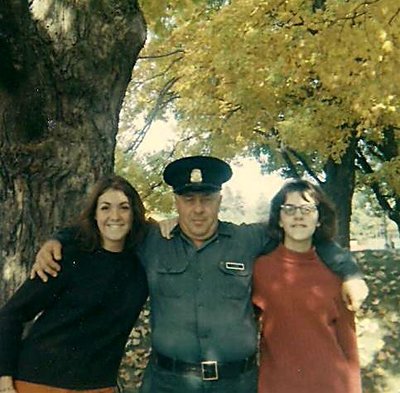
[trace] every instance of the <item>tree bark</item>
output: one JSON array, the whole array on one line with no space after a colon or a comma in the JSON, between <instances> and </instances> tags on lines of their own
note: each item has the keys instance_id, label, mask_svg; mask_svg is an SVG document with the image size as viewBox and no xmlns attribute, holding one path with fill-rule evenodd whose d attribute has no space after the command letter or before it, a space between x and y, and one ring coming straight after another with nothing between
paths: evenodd
<instances>
[{"instance_id":1,"label":"tree bark","mask_svg":"<svg viewBox=\"0 0 400 393\"><path fill-rule=\"evenodd\" d=\"M0 4L0 196L2 229L0 235L0 306L26 277L39 244L57 228L67 223L77 210L88 188L100 175L113 172L115 143L120 109L133 67L146 38L146 25L137 3L133 0L88 0L82 1L40 0L2 0Z\"/></svg>"}]
</instances>

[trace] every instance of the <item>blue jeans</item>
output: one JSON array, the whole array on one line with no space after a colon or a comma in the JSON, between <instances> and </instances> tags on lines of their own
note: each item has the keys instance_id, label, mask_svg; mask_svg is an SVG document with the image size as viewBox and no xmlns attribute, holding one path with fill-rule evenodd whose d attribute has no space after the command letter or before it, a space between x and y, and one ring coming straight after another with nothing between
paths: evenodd
<instances>
[{"instance_id":1,"label":"blue jeans","mask_svg":"<svg viewBox=\"0 0 400 393\"><path fill-rule=\"evenodd\" d=\"M204 381L198 376L189 373L181 374L162 369L155 365L150 361L145 372L140 393L257 393L257 379L258 371L256 367L253 369L240 374L234 378L226 378L215 381Z\"/></svg>"}]
</instances>

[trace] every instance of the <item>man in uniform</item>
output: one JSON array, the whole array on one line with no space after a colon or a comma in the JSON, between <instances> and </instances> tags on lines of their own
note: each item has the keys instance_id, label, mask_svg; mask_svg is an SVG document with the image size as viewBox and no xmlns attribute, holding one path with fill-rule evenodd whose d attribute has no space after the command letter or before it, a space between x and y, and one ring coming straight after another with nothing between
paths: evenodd
<instances>
[{"instance_id":1,"label":"man in uniform","mask_svg":"<svg viewBox=\"0 0 400 393\"><path fill-rule=\"evenodd\" d=\"M251 301L252 264L257 256L276 247L269 238L264 224L237 225L218 220L222 184L230 179L232 172L228 163L213 157L191 156L173 162L165 168L164 179L173 189L178 216L178 224L172 232L173 237L169 240L163 238L158 229L150 231L140 250L140 257L146 269L149 284L151 308L152 354L143 381L141 393L198 393L202 392L257 393L257 328ZM354 308L366 297L366 287L350 254L333 243L329 243L317 248L318 253L328 266L345 280L345 288ZM36 262L35 270L41 269Z\"/></svg>"}]
</instances>

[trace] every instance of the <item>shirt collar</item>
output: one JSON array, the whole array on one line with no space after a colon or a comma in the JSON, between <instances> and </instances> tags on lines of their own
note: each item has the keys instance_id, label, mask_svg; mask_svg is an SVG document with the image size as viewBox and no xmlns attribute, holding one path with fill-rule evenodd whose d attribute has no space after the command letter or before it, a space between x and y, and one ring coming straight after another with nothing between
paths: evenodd
<instances>
[{"instance_id":1,"label":"shirt collar","mask_svg":"<svg viewBox=\"0 0 400 393\"><path fill-rule=\"evenodd\" d=\"M226 236L231 237L233 233L232 227L231 224L223 221L218 220L217 235L218 236ZM183 231L181 229L178 223L172 230L170 234L175 235L179 234L184 235Z\"/></svg>"}]
</instances>

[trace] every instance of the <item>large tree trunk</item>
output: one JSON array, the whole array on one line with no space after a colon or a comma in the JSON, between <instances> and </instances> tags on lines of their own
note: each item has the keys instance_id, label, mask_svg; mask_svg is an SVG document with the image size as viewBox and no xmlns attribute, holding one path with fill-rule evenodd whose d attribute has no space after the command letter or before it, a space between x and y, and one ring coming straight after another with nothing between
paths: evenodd
<instances>
[{"instance_id":1,"label":"large tree trunk","mask_svg":"<svg viewBox=\"0 0 400 393\"><path fill-rule=\"evenodd\" d=\"M341 246L349 248L350 240L350 223L352 211L352 201L355 185L355 158L357 142L356 138L352 136L345 153L341 158L341 162L337 163L330 159L327 162L325 166L326 181L322 186L324 190L336 206L336 210L338 221L338 231L336 239Z\"/></svg>"},{"instance_id":2,"label":"large tree trunk","mask_svg":"<svg viewBox=\"0 0 400 393\"><path fill-rule=\"evenodd\" d=\"M38 245L58 227L65 224L76 212L87 189L99 176L113 171L115 141L121 104L138 54L144 43L146 35L145 22L135 0L87 0L83 1L39 0L28 1L18 0L3 0L0 4L0 202L1 206L0 261L0 305L5 301L26 276Z\"/></svg>"}]
</instances>

